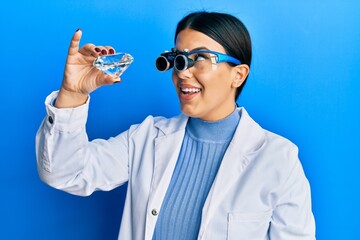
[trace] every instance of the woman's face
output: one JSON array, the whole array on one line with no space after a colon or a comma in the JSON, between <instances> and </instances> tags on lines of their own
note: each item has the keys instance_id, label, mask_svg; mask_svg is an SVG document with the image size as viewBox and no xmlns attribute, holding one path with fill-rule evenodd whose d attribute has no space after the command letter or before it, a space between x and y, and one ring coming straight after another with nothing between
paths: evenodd
<instances>
[{"instance_id":1,"label":"woman's face","mask_svg":"<svg viewBox=\"0 0 360 240\"><path fill-rule=\"evenodd\" d=\"M188 69L180 72L173 70L172 79L178 95L182 112L186 115L196 118L200 118L206 121L216 121L225 118L233 112L235 108L235 92L237 87L234 86L234 82L237 77L236 69L223 62L212 66L211 70L198 73L194 67ZM203 33L190 29L185 29L178 34L176 40L176 48L182 52L185 48L189 51L196 49L201 49L210 50L222 53L226 53L224 48L217 42Z\"/></svg>"}]
</instances>

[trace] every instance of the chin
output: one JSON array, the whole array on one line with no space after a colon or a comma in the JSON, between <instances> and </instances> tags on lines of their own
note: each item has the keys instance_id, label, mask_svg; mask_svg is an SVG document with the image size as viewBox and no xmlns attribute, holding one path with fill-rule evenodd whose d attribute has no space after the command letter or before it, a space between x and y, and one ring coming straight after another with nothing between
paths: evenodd
<instances>
[{"instance_id":1,"label":"chin","mask_svg":"<svg viewBox=\"0 0 360 240\"><path fill-rule=\"evenodd\" d=\"M180 106L182 113L186 115L187 116L195 118L199 117L198 116L196 113L196 111L190 107L186 105L184 106L182 103Z\"/></svg>"}]
</instances>

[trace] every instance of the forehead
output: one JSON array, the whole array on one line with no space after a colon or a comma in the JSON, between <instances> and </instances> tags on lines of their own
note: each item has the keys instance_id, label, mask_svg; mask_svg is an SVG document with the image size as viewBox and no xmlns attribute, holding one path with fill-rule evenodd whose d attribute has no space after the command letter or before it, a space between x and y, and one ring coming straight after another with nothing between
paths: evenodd
<instances>
[{"instance_id":1,"label":"forehead","mask_svg":"<svg viewBox=\"0 0 360 240\"><path fill-rule=\"evenodd\" d=\"M176 42L176 48L181 51L182 51L187 48L190 52L191 51L195 49L206 49L219 52L225 53L225 49L217 42L208 36L198 31L191 29L184 29L177 35Z\"/></svg>"}]
</instances>

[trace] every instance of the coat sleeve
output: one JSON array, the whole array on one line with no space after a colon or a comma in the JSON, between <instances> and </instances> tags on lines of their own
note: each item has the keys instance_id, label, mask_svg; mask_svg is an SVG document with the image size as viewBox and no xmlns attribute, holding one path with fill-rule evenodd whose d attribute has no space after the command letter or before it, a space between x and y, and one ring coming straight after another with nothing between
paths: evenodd
<instances>
[{"instance_id":1,"label":"coat sleeve","mask_svg":"<svg viewBox=\"0 0 360 240\"><path fill-rule=\"evenodd\" d=\"M40 126L36 135L36 149L37 167L40 178L46 183L55 188L63 190L72 194L83 196L89 195L96 190L110 190L122 184L128 180L129 165L128 148L128 133L127 131L113 138L106 140L97 139L89 142L85 128L87 117L89 101L82 106L71 109L58 109L52 106L52 103L57 96L57 92L54 92L47 97L45 102L47 114Z\"/></svg>"},{"instance_id":2,"label":"coat sleeve","mask_svg":"<svg viewBox=\"0 0 360 240\"><path fill-rule=\"evenodd\" d=\"M289 174L285 181L282 185L279 192L276 195L276 205L273 214L269 231L270 239L283 239L289 240L293 239L302 240L315 240L315 224L314 217L312 213L311 198L310 185L305 175L299 159L298 158L298 151L296 146L290 150L289 156L291 164Z\"/></svg>"}]
</instances>

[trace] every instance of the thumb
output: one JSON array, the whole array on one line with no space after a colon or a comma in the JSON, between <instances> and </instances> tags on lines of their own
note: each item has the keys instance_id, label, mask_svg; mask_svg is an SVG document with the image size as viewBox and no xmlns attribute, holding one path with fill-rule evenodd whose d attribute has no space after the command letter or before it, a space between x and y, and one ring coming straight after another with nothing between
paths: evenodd
<instances>
[{"instance_id":1,"label":"thumb","mask_svg":"<svg viewBox=\"0 0 360 240\"><path fill-rule=\"evenodd\" d=\"M82 30L80 28L78 29L77 29L72 38L70 44L68 51L68 54L71 55L75 54L77 53L79 49L79 45L82 34Z\"/></svg>"}]
</instances>

